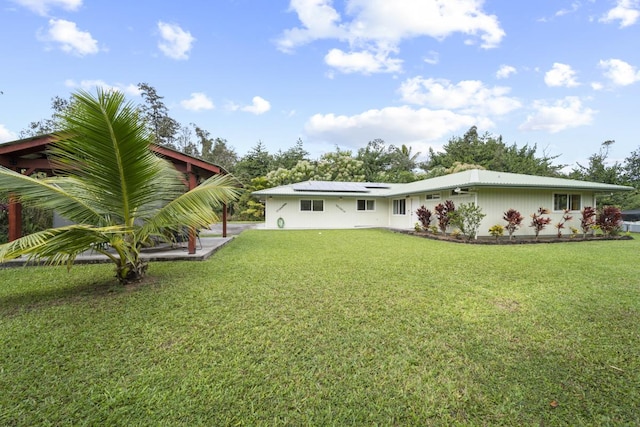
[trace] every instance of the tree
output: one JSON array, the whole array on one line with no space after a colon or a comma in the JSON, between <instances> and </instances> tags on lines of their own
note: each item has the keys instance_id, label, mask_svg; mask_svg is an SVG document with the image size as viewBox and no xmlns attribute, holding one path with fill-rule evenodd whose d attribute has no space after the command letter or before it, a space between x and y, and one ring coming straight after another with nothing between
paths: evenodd
<instances>
[{"instance_id":1,"label":"tree","mask_svg":"<svg viewBox=\"0 0 640 427\"><path fill-rule=\"evenodd\" d=\"M353 157L351 151L347 150L340 150L338 147L335 152L330 152L322 155L316 166L316 174L314 179L328 181L336 181L359 182L365 181L365 176L363 168L363 162Z\"/></svg>"},{"instance_id":2,"label":"tree","mask_svg":"<svg viewBox=\"0 0 640 427\"><path fill-rule=\"evenodd\" d=\"M49 118L33 122L28 125L28 128L20 132L20 138L25 138L33 136L43 135L52 133L60 129L59 115L69 108L70 100L64 99L57 96L51 99L51 107L53 111L52 116Z\"/></svg>"},{"instance_id":3,"label":"tree","mask_svg":"<svg viewBox=\"0 0 640 427\"><path fill-rule=\"evenodd\" d=\"M258 141L256 145L244 156L236 163L235 172L237 176L243 184L250 184L251 179L266 176L268 172L272 170L273 164L273 156L268 151L262 141Z\"/></svg>"},{"instance_id":4,"label":"tree","mask_svg":"<svg viewBox=\"0 0 640 427\"><path fill-rule=\"evenodd\" d=\"M586 181L613 184L622 184L623 168L619 161L609 165L607 163L610 147L616 142L613 140L607 140L601 144L599 152L591 155L587 167L577 163L576 167L569 173L570 178Z\"/></svg>"},{"instance_id":5,"label":"tree","mask_svg":"<svg viewBox=\"0 0 640 427\"><path fill-rule=\"evenodd\" d=\"M538 240L539 234L551 221L551 217L544 217L543 215L549 214L549 210L545 208L541 207L536 212L531 215L532 220L530 224L530 227L534 228L535 239Z\"/></svg>"},{"instance_id":6,"label":"tree","mask_svg":"<svg viewBox=\"0 0 640 427\"><path fill-rule=\"evenodd\" d=\"M0 167L0 187L17 195L21 202L54 210L75 224L34 233L0 246L0 262L23 255L33 258L41 258L53 264L67 263L70 267L78 254L90 249L106 255L116 266L116 277L122 284L143 279L148 264L140 258L141 248L156 239L169 240L172 233L179 232L185 227L204 227L219 220L212 207L235 199L238 193L232 176L214 176L186 194L181 174L175 170L169 162L155 155L149 148L152 138L139 115L139 108L126 101L123 94L115 91L106 92L99 89L96 96L83 91L74 94L71 108L62 115L63 130L54 134L49 156L58 173L54 178L35 179ZM114 251L106 250L106 244Z\"/></svg>"},{"instance_id":7,"label":"tree","mask_svg":"<svg viewBox=\"0 0 640 427\"><path fill-rule=\"evenodd\" d=\"M509 240L512 240L513 234L521 225L524 218L520 213L520 212L514 209L509 209L503 214L503 218L508 224L504 227L508 232L509 236Z\"/></svg>"},{"instance_id":8,"label":"tree","mask_svg":"<svg viewBox=\"0 0 640 427\"><path fill-rule=\"evenodd\" d=\"M278 152L274 157L274 167L277 168L291 169L291 168L295 167L298 162L308 160L309 153L303 148L303 141L300 139L298 139L295 145L284 152L280 150Z\"/></svg>"},{"instance_id":9,"label":"tree","mask_svg":"<svg viewBox=\"0 0 640 427\"><path fill-rule=\"evenodd\" d=\"M139 83L138 88L145 103L142 107L142 111L145 115L149 127L154 138L153 142L159 145L163 145L172 148L177 148L175 144L176 136L180 128L180 124L174 119L169 116L168 109L162 101L163 97L158 94L155 88L146 83Z\"/></svg>"},{"instance_id":10,"label":"tree","mask_svg":"<svg viewBox=\"0 0 640 427\"><path fill-rule=\"evenodd\" d=\"M228 146L227 140L218 137L212 138L209 132L201 128L194 124L193 125L198 144L201 148L201 155L202 159L223 167L227 172L233 172L238 159L237 154L233 148Z\"/></svg>"},{"instance_id":11,"label":"tree","mask_svg":"<svg viewBox=\"0 0 640 427\"><path fill-rule=\"evenodd\" d=\"M473 126L461 137L452 138L444 146L442 152L436 152L432 149L429 150L429 160L420 166L428 173L433 169L445 170L453 167L455 163L479 165L488 170L527 174L543 176L558 176L564 165L553 165L552 161L558 156L551 157L545 154L540 157L536 156L537 146L526 145L520 148L514 144L509 146L504 143L501 136L496 137L488 133L478 134L477 128Z\"/></svg>"}]
</instances>

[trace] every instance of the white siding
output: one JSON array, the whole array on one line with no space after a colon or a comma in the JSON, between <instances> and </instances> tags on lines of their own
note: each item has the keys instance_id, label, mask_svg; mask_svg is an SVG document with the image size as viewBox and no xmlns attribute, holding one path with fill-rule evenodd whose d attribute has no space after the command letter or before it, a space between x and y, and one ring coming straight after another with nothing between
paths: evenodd
<instances>
[{"instance_id":1,"label":"white siding","mask_svg":"<svg viewBox=\"0 0 640 427\"><path fill-rule=\"evenodd\" d=\"M318 195L319 196L289 197L274 197L266 199L265 208L265 229L277 229L280 217L284 223L284 229L314 229L369 227L388 227L389 200L383 199L375 199L375 209L371 211L357 211L357 199L372 199L365 196L359 197L329 197ZM300 199L324 200L324 208L322 212L300 211Z\"/></svg>"}]
</instances>

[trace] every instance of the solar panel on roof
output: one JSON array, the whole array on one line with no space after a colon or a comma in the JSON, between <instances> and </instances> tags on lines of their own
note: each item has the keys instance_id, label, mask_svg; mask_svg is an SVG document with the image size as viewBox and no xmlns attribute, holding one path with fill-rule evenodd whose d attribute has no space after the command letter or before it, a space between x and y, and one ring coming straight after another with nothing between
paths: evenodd
<instances>
[{"instance_id":1,"label":"solar panel on roof","mask_svg":"<svg viewBox=\"0 0 640 427\"><path fill-rule=\"evenodd\" d=\"M378 183L366 183L365 186L365 188L376 189L387 189L391 188L388 184Z\"/></svg>"},{"instance_id":2,"label":"solar panel on roof","mask_svg":"<svg viewBox=\"0 0 640 427\"><path fill-rule=\"evenodd\" d=\"M298 183L293 185L292 188L295 191L308 191L331 192L352 192L365 193L370 191L360 183L346 182L316 181L306 181L308 182Z\"/></svg>"}]
</instances>

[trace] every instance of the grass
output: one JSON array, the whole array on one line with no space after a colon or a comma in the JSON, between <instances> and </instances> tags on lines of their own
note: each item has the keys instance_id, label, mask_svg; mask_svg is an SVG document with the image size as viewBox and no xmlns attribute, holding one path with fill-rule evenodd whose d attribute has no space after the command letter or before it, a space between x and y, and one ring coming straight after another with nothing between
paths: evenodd
<instances>
[{"instance_id":1,"label":"grass","mask_svg":"<svg viewBox=\"0 0 640 427\"><path fill-rule=\"evenodd\" d=\"M639 240L537 245L462 245L423 239L381 230L313 231L249 231L243 233L205 262L152 263L148 284L123 289L116 286L110 265L75 266L69 273L63 268L0 269L0 425L460 425L640 425L640 299Z\"/></svg>"}]
</instances>

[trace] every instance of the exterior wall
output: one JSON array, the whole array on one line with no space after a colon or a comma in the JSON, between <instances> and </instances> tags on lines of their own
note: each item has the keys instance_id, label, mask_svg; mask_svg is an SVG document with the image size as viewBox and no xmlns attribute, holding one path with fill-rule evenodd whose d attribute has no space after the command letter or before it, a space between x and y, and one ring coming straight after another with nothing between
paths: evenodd
<instances>
[{"instance_id":1,"label":"exterior wall","mask_svg":"<svg viewBox=\"0 0 640 427\"><path fill-rule=\"evenodd\" d=\"M530 216L541 207L549 208L552 221L539 235L550 236L557 234L555 226L563 216L563 211L553 211L554 194L581 194L581 209L587 206L596 206L593 192L558 190L530 190L481 188L477 191L459 195L446 191L428 193L429 195L439 194L439 199L426 199L427 193L408 196L400 196L395 199L405 199L405 215L393 215L393 199L368 198L364 195L357 197L328 197L324 196L272 197L265 200L265 229L279 229L278 222L280 218L284 221L283 229L315 229L371 227L387 227L397 229L413 229L417 221L416 210L423 205L433 213L432 225L437 225L435 214L435 205L452 199L456 206L462 203L478 203L485 215L478 232L478 236L489 236L489 228L495 224L506 225L502 215L510 208L518 210L524 218L521 227L515 232L516 236L531 236L535 232L530 226ZM324 200L324 211L319 212L300 211L300 199ZM565 236L571 234L570 227L580 228L581 211L572 211L573 220L567 222L562 232ZM358 211L355 204L358 199L375 200L375 211ZM448 232L454 231L449 227Z\"/></svg>"},{"instance_id":2,"label":"exterior wall","mask_svg":"<svg viewBox=\"0 0 640 427\"><path fill-rule=\"evenodd\" d=\"M277 197L267 198L265 202L265 229L329 229L367 227L388 227L389 201L385 199L374 199L366 196L356 197L328 197L320 195L316 196L290 197ZM320 212L300 211L300 199L323 200L324 210ZM371 211L357 211L357 199L375 200L375 209ZM280 218L284 224L282 228L277 225Z\"/></svg>"}]
</instances>

